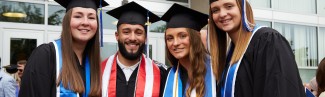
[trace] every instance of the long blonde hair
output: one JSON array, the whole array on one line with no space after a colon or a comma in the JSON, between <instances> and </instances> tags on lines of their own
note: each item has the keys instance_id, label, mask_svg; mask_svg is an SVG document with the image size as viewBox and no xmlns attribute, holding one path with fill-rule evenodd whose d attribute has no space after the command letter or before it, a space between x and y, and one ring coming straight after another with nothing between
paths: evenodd
<instances>
[{"instance_id":1,"label":"long blonde hair","mask_svg":"<svg viewBox=\"0 0 325 97\"><path fill-rule=\"evenodd\" d=\"M213 20L212 16L211 7L209 17L210 21L209 22L209 32L210 50L210 54L212 58L213 70L215 76L218 81L220 82L221 76L226 64L226 57L227 47L229 47L227 44L227 35L225 31L223 31L217 27ZM248 46L250 37L251 37L252 33L248 32L245 30L244 30L242 21L240 21L240 25L239 30L237 43L235 45L234 51L232 57L230 61L230 64L233 64L238 61L245 52L245 48ZM246 3L246 12L248 21L252 24L255 24L255 21L254 21L252 9L247 0ZM242 10L242 0L236 0L236 2L240 11L241 16L243 14L241 10Z\"/></svg>"},{"instance_id":2,"label":"long blonde hair","mask_svg":"<svg viewBox=\"0 0 325 97\"><path fill-rule=\"evenodd\" d=\"M194 88L196 89L196 93L198 97L203 97L205 93L205 79L206 69L205 64L206 56L207 52L202 42L203 41L198 41L201 37L199 36L199 32L195 30L188 28L186 28L188 33L189 33L190 39L189 38L190 44L190 50L189 54L190 64L188 72L187 70L188 75L190 75L188 78L189 87L188 88L186 91L186 96L189 97L190 97L191 92ZM179 60L174 57L168 50L167 45L166 48L166 55L168 59L172 66L177 66ZM167 43L166 41L166 37L165 39L165 43Z\"/></svg>"},{"instance_id":3,"label":"long blonde hair","mask_svg":"<svg viewBox=\"0 0 325 97\"><path fill-rule=\"evenodd\" d=\"M62 69L60 73L59 77L57 80L57 87L61 83L62 83L64 87L78 93L84 93L85 91L84 83L76 62L77 58L72 48L73 41L72 37L70 24L71 20L72 10L74 9L70 9L66 14L63 19L61 36L62 46ZM88 96L97 96L97 97L101 95L101 87L100 68L99 39L99 35L98 26L97 29L96 33L93 38L89 40L86 47L83 53L89 57L90 65L90 78L91 84L90 91Z\"/></svg>"}]
</instances>

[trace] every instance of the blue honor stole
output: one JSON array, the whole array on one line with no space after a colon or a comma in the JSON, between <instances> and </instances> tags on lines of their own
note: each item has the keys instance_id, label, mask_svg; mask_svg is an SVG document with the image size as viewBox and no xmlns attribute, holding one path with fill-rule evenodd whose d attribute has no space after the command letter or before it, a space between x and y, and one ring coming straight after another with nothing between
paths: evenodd
<instances>
[{"instance_id":1,"label":"blue honor stole","mask_svg":"<svg viewBox=\"0 0 325 97\"><path fill-rule=\"evenodd\" d=\"M222 80L225 82L222 82L221 87L221 97L234 97L234 91L235 93L234 87L235 89L235 83L238 70L239 67L242 59L243 58L243 54L240 59L237 61L239 62L237 62L232 65L230 63L226 63L229 65L226 75L225 74L225 70L222 75ZM251 40L255 33L258 29L262 28L262 26L258 26L256 25L253 30L252 32L252 36L251 36L249 41L251 41ZM232 56L233 50L231 49L228 51L227 60L227 61L231 59L231 54ZM246 52L246 51L248 47L247 45L245 52ZM232 48L233 48L231 44L230 48ZM223 77L226 76L226 78Z\"/></svg>"},{"instance_id":2,"label":"blue honor stole","mask_svg":"<svg viewBox=\"0 0 325 97\"><path fill-rule=\"evenodd\" d=\"M56 77L58 78L59 75L61 71L62 63L62 48L61 50L62 44L61 39L57 39L59 40L55 40L53 43L55 47L56 53ZM64 88L62 83L60 81L60 85L57 87L56 96L59 97L79 97L79 93L77 93L71 90ZM86 88L84 94L83 92L83 97L88 97L88 94L90 90L90 65L88 56L86 56L85 61L85 67L86 83ZM75 64L70 64L73 65Z\"/></svg>"},{"instance_id":3,"label":"blue honor stole","mask_svg":"<svg viewBox=\"0 0 325 97\"><path fill-rule=\"evenodd\" d=\"M184 95L182 87L183 88L181 79L180 74L181 73L179 69L179 65L172 67L169 73L166 82L167 80L165 87L163 95L163 97L186 97L185 93ZM212 67L210 59L210 55L205 62L206 63L205 65L207 72L206 70L205 81L205 92L206 90L204 97L216 97L216 89L215 85L216 81L214 76L213 73ZM196 92L194 88L191 92L191 97L196 97ZM186 88L185 90L187 90L188 86L188 82Z\"/></svg>"}]
</instances>

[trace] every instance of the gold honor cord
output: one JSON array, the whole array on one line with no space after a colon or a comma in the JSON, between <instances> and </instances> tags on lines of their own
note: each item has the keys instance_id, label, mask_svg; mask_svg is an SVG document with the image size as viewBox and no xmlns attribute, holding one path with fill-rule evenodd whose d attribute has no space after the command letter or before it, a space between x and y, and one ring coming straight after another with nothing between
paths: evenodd
<instances>
[{"instance_id":1,"label":"gold honor cord","mask_svg":"<svg viewBox=\"0 0 325 97\"><path fill-rule=\"evenodd\" d=\"M178 73L179 65L179 61L178 63L176 73L176 78L175 76L176 82L176 89L174 89L174 93L175 93L173 97L177 97L178 92L177 94L178 90Z\"/></svg>"}]
</instances>

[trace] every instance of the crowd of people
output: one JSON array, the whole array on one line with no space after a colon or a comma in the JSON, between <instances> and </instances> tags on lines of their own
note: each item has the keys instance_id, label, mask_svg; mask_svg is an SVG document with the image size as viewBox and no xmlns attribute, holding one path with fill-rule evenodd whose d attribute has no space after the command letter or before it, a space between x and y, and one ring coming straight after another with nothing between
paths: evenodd
<instances>
[{"instance_id":1,"label":"crowd of people","mask_svg":"<svg viewBox=\"0 0 325 97\"><path fill-rule=\"evenodd\" d=\"M100 33L101 20L99 16L98 8L107 6L109 4L103 0L54 0L66 9L66 13L63 19L61 37L53 42L43 44L37 47L28 58L28 61L24 60L20 60L15 64L5 66L7 73L16 74L16 79L1 70L0 74L0 97L110 97L307 97L325 97L325 57L320 63L316 72L316 76L310 83L303 85L292 50L288 42L277 30L256 24L254 18L252 8L247 0L209 0L209 13L208 15L175 3L168 10L161 18L137 3L133 1L109 11L106 13L119 20L116 27L115 37L118 43L119 50L113 55L105 59L100 59ZM166 21L166 30L164 34L165 38L166 55L171 66L167 67L149 58L146 54L148 35L148 27L151 24L160 20ZM207 25L208 30L203 31L207 33L199 33Z\"/></svg>"}]
</instances>

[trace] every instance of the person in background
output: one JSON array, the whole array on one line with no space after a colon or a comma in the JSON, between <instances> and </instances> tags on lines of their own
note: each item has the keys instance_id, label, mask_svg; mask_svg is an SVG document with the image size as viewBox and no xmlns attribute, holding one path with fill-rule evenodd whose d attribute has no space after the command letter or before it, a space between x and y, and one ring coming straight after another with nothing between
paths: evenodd
<instances>
[{"instance_id":1,"label":"person in background","mask_svg":"<svg viewBox=\"0 0 325 97\"><path fill-rule=\"evenodd\" d=\"M304 85L313 95L317 95L318 87L317 80L316 82L316 77L313 77L310 81L309 83L305 83Z\"/></svg>"},{"instance_id":2,"label":"person in background","mask_svg":"<svg viewBox=\"0 0 325 97\"><path fill-rule=\"evenodd\" d=\"M102 63L102 70L103 74L102 79L102 97L133 97L137 96L142 97L156 97L161 96L167 73L165 68L157 66L152 60L143 54L147 38L147 34L148 32L146 23L148 24L153 23L160 20L158 16L151 12L135 2L131 2L129 3L109 11L106 13L118 19L117 27L117 31L115 33L116 41L117 39L119 49L116 54L113 55L106 59Z\"/></svg>"},{"instance_id":3,"label":"person in background","mask_svg":"<svg viewBox=\"0 0 325 97\"><path fill-rule=\"evenodd\" d=\"M162 17L162 21L163 20L167 22L167 28L165 32L166 54L168 59L172 66L169 72L166 83L164 93L164 97L211 97L216 97L216 89L215 85L216 83L213 75L213 71L210 62L210 56L208 55L204 45L201 40L200 31L207 23L208 15L202 13L183 6L175 3Z\"/></svg>"},{"instance_id":4,"label":"person in background","mask_svg":"<svg viewBox=\"0 0 325 97\"><path fill-rule=\"evenodd\" d=\"M218 87L217 91L219 97L306 97L305 91L299 73L292 50L287 40L277 31L269 27L262 27L255 23L252 9L247 0L210 0L209 34L210 44L210 53L212 57L212 63L216 64L214 68L216 77L218 82ZM229 42L227 39L229 35Z\"/></svg>"},{"instance_id":5,"label":"person in background","mask_svg":"<svg viewBox=\"0 0 325 97\"><path fill-rule=\"evenodd\" d=\"M317 92L316 96L319 97L325 97L325 59L324 57L320 63L319 62L318 68L316 72L316 79L318 86Z\"/></svg>"},{"instance_id":6,"label":"person in background","mask_svg":"<svg viewBox=\"0 0 325 97\"><path fill-rule=\"evenodd\" d=\"M20 91L19 94L20 97L99 97L101 94L100 68L99 37L99 24L97 10L101 5L103 7L109 5L103 0L54 0L62 6L66 8L66 13L63 19L62 27L61 38L47 44L43 44L37 47L32 53L28 59L22 78Z\"/></svg>"},{"instance_id":7,"label":"person in background","mask_svg":"<svg viewBox=\"0 0 325 97\"><path fill-rule=\"evenodd\" d=\"M18 72L17 71L19 78L22 78L23 73L25 66L27 62L26 60L19 60L18 62L17 60Z\"/></svg>"},{"instance_id":8,"label":"person in background","mask_svg":"<svg viewBox=\"0 0 325 97\"><path fill-rule=\"evenodd\" d=\"M0 67L0 97L16 97L18 96L16 90L17 92L17 88L18 86L14 78L7 73ZM1 62L1 57L0 59L0 64ZM0 65L1 67L1 63Z\"/></svg>"}]
</instances>

